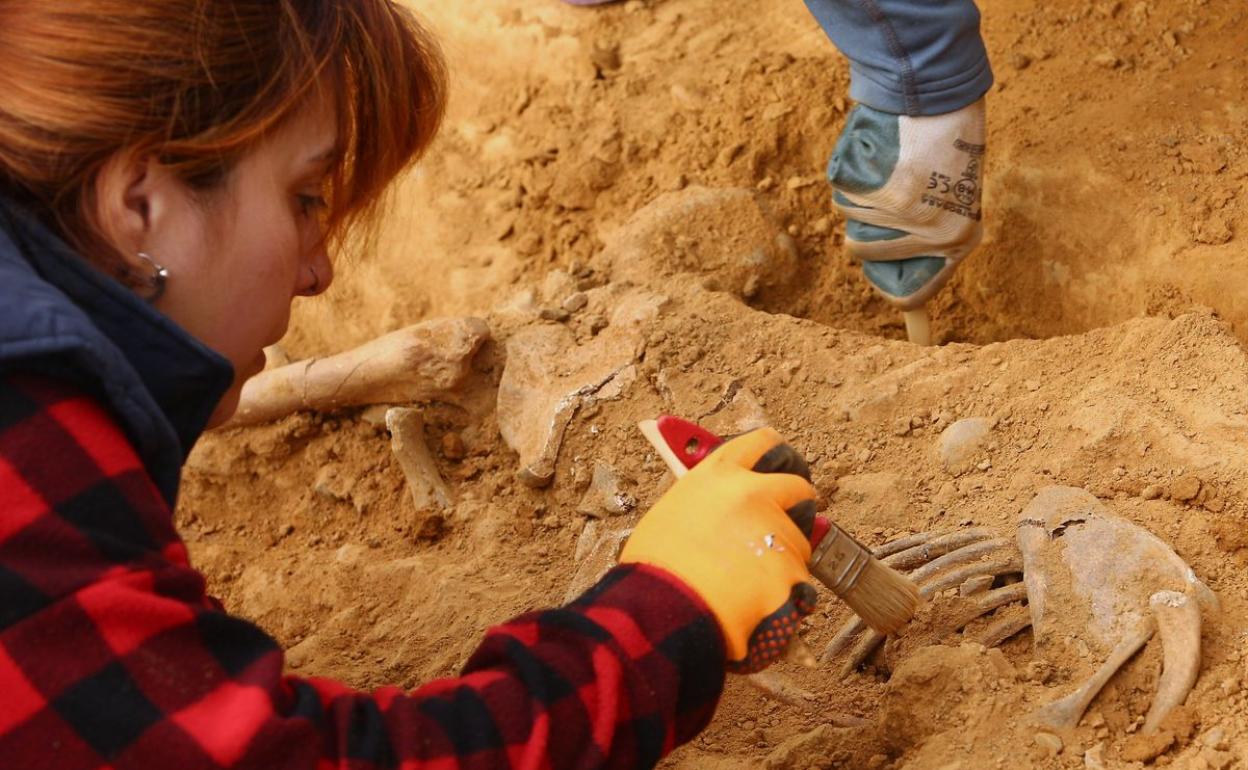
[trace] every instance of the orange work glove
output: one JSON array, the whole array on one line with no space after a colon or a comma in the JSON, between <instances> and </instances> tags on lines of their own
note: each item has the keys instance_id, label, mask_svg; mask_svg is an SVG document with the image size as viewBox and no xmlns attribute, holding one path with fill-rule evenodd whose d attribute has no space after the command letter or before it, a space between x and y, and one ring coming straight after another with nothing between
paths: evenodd
<instances>
[{"instance_id":1,"label":"orange work glove","mask_svg":"<svg viewBox=\"0 0 1248 770\"><path fill-rule=\"evenodd\" d=\"M620 563L643 563L664 569L682 580L705 601L719 622L727 647L730 672L751 673L762 669L782 656L802 617L814 610L816 592L807 582L811 544L792 517L813 513L814 488L807 479L792 474L768 470L806 466L774 429L765 428L742 435L724 444L675 483L640 521L623 549ZM785 462L790 455L797 462Z\"/></svg>"}]
</instances>

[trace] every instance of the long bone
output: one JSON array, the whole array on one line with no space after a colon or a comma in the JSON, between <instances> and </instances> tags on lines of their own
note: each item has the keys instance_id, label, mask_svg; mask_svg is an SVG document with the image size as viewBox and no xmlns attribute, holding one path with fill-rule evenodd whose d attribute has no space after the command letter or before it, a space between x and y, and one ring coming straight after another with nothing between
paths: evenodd
<instances>
[{"instance_id":1,"label":"long bone","mask_svg":"<svg viewBox=\"0 0 1248 770\"><path fill-rule=\"evenodd\" d=\"M297 362L263 372L249 380L243 388L238 409L229 427L273 421L300 410L327 411L344 407L377 404L401 404L442 399L451 401L470 372L473 358L490 335L488 325L479 318L457 318L430 321L401 329L339 354Z\"/></svg>"},{"instance_id":2,"label":"long bone","mask_svg":"<svg viewBox=\"0 0 1248 770\"><path fill-rule=\"evenodd\" d=\"M1147 733L1156 731L1169 713L1185 701L1198 676L1201 658L1201 613L1199 603L1184 594L1173 591L1161 591L1150 596L1150 607L1155 617L1163 649L1163 668L1158 687L1145 721L1143 730Z\"/></svg>"},{"instance_id":3,"label":"long bone","mask_svg":"<svg viewBox=\"0 0 1248 770\"><path fill-rule=\"evenodd\" d=\"M1035 724L1057 730L1071 729L1076 726L1092 701L1114 675L1153 635L1156 629L1156 623L1152 617L1146 617L1134 631L1123 638L1098 670L1085 683L1072 693L1034 712L1031 719Z\"/></svg>"}]
</instances>

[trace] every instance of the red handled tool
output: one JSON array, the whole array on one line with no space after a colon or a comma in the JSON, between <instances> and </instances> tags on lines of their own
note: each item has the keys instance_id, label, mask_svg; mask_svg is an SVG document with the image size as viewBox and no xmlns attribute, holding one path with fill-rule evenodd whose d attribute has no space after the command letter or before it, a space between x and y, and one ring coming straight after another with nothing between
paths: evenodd
<instances>
[{"instance_id":1,"label":"red handled tool","mask_svg":"<svg viewBox=\"0 0 1248 770\"><path fill-rule=\"evenodd\" d=\"M675 475L679 476L694 467L726 440L691 421L664 414L655 420L642 422L639 427ZM826 517L816 515L810 538L812 549L816 548L833 527Z\"/></svg>"},{"instance_id":2,"label":"red handled tool","mask_svg":"<svg viewBox=\"0 0 1248 770\"><path fill-rule=\"evenodd\" d=\"M894 633L914 616L920 600L917 588L912 581L875 558L868 549L826 517L816 515L809 535L813 552L808 567L812 575L844 601L874 630L883 634ZM664 415L655 420L642 421L638 426L675 476L679 477L704 459L725 440L694 423L672 416Z\"/></svg>"}]
</instances>

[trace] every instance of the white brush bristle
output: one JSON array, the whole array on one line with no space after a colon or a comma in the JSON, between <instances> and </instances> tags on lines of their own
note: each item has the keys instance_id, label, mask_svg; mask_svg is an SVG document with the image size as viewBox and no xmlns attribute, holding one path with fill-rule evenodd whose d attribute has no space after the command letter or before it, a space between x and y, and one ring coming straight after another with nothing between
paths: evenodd
<instances>
[{"instance_id":1,"label":"white brush bristle","mask_svg":"<svg viewBox=\"0 0 1248 770\"><path fill-rule=\"evenodd\" d=\"M871 559L855 584L842 598L870 628L885 635L894 633L913 618L920 603L920 595L916 585L910 579L876 559Z\"/></svg>"}]
</instances>

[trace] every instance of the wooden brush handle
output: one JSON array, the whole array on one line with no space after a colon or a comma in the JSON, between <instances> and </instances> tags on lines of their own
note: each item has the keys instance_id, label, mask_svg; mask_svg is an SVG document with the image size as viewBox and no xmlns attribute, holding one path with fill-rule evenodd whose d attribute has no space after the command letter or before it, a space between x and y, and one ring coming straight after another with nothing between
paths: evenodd
<instances>
[{"instance_id":1,"label":"wooden brush handle","mask_svg":"<svg viewBox=\"0 0 1248 770\"><path fill-rule=\"evenodd\" d=\"M838 596L842 598L856 586L857 582L873 557L868 549L834 523L823 517L819 517L828 528L826 534L817 541L812 541L816 543L809 565L811 573Z\"/></svg>"}]
</instances>

